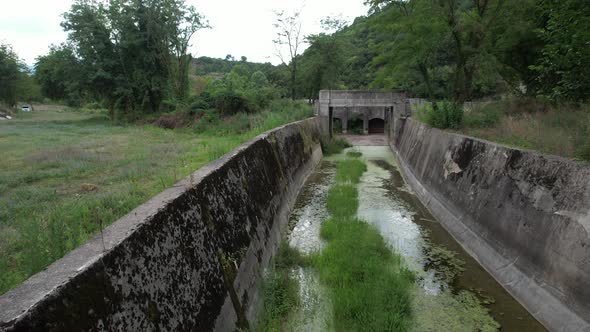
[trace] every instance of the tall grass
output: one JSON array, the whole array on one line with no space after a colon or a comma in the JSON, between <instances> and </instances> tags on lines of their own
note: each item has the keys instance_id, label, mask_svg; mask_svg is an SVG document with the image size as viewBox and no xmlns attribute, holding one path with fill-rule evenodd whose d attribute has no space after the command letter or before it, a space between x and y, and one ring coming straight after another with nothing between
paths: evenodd
<instances>
[{"instance_id":1,"label":"tall grass","mask_svg":"<svg viewBox=\"0 0 590 332\"><path fill-rule=\"evenodd\" d=\"M448 101L444 101L436 103L436 108L430 103L426 103L419 106L416 113L417 118L421 121L433 127L444 129L449 128L457 129L461 127L463 123L464 111L462 106L455 105Z\"/></svg>"},{"instance_id":2,"label":"tall grass","mask_svg":"<svg viewBox=\"0 0 590 332\"><path fill-rule=\"evenodd\" d=\"M321 146L323 154L326 156L340 153L341 152L346 148L351 146L347 141L341 138L334 138L330 139L326 138L321 141Z\"/></svg>"},{"instance_id":3,"label":"tall grass","mask_svg":"<svg viewBox=\"0 0 590 332\"><path fill-rule=\"evenodd\" d=\"M54 108L17 116L15 120L0 123L0 221L0 295L83 243L107 226L153 196L207 163L218 158L252 137L277 126L311 116L312 112L308 105L283 101L274 103L267 112L210 121L210 126L199 132L195 129L166 130L147 125L114 125L105 115Z\"/></svg>"},{"instance_id":4,"label":"tall grass","mask_svg":"<svg viewBox=\"0 0 590 332\"><path fill-rule=\"evenodd\" d=\"M345 160L338 163L337 166L336 178L337 182L357 184L360 180L360 178L367 168L365 163L357 159L353 159L349 160Z\"/></svg>"},{"instance_id":5,"label":"tall grass","mask_svg":"<svg viewBox=\"0 0 590 332\"><path fill-rule=\"evenodd\" d=\"M291 276L291 269L297 265L302 266L307 264L306 259L295 249L290 247L287 242L283 241L274 259L272 267L263 280L262 289L262 306L256 327L256 331L281 331L289 318L296 308L301 305L301 300L299 296L299 285L296 279Z\"/></svg>"},{"instance_id":6,"label":"tall grass","mask_svg":"<svg viewBox=\"0 0 590 332\"><path fill-rule=\"evenodd\" d=\"M251 138L261 133L285 124L307 118L313 116L313 110L309 105L301 102L295 102L288 100L277 100L272 102L267 110L259 113L238 113L232 116L223 118L214 110L204 111L202 115L193 126L194 131L203 136L240 135L246 138Z\"/></svg>"},{"instance_id":7,"label":"tall grass","mask_svg":"<svg viewBox=\"0 0 590 332\"><path fill-rule=\"evenodd\" d=\"M532 99L525 100L509 100L491 103L481 106L466 114L464 127L459 131L463 133L515 147L536 150L542 153L553 154L590 163L590 107L586 106L560 105L552 105Z\"/></svg>"},{"instance_id":8,"label":"tall grass","mask_svg":"<svg viewBox=\"0 0 590 332\"><path fill-rule=\"evenodd\" d=\"M339 183L333 186L328 193L327 204L331 217L322 224L320 236L328 243L321 252L313 257L313 265L319 272L321 282L329 289L333 307L335 329L345 331L407 331L412 325L411 302L411 293L414 277L402 264L400 256L392 253L377 230L365 222L356 218L358 204L357 191L353 183L358 183L361 175L366 170L366 166L356 159L338 162L336 179Z\"/></svg>"},{"instance_id":9,"label":"tall grass","mask_svg":"<svg viewBox=\"0 0 590 332\"><path fill-rule=\"evenodd\" d=\"M433 127L456 130L467 135L478 137L514 147L536 150L542 153L553 154L585 162L590 162L590 111L590 105L554 104L534 98L515 97L504 100L482 103L468 109L460 110L447 103L439 103L438 109L434 110L431 104L425 104L418 107L415 114L418 120Z\"/></svg>"}]
</instances>

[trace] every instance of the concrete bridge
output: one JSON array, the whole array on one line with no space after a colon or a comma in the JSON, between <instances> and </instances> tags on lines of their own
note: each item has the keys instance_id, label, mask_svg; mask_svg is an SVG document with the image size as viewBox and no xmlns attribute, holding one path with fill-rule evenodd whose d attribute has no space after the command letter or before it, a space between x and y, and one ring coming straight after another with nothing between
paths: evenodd
<instances>
[{"instance_id":1,"label":"concrete bridge","mask_svg":"<svg viewBox=\"0 0 590 332\"><path fill-rule=\"evenodd\" d=\"M357 124L363 134L383 133L387 132L386 128L390 125L394 116L406 116L410 110L409 104L405 92L401 91L391 91L387 92L373 91L345 90L320 90L318 103L319 105L318 114L324 121L331 135L336 131L347 133L352 125Z\"/></svg>"}]
</instances>

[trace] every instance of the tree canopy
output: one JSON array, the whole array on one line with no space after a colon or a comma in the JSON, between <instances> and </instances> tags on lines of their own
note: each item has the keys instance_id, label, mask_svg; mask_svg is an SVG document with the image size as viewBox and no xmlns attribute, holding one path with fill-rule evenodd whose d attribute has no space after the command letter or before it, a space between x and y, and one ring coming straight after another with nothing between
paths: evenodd
<instances>
[{"instance_id":1,"label":"tree canopy","mask_svg":"<svg viewBox=\"0 0 590 332\"><path fill-rule=\"evenodd\" d=\"M301 62L298 95L307 97L313 91L337 87L344 88L404 89L413 95L435 100L448 99L458 103L468 100L511 93L545 96L555 100L588 101L590 78L590 47L590 7L582 0L528 0L518 1L494 0L369 0L370 11L368 16L358 18L351 24L332 33L307 36L310 46L297 61ZM327 68L321 64L331 60L329 69L333 71L323 79L319 79ZM329 58L321 49L334 50L331 54L338 57ZM329 41L334 44L325 47Z\"/></svg>"},{"instance_id":2,"label":"tree canopy","mask_svg":"<svg viewBox=\"0 0 590 332\"><path fill-rule=\"evenodd\" d=\"M113 0L105 3L87 0L77 0L64 15L63 28L69 33L68 44L51 48L48 55L39 58L37 62L38 78L44 93L51 98L63 98L77 104L89 98L103 100L115 119L120 114L129 117L158 112L165 99L187 99L189 91L188 73L192 62L188 50L193 34L209 25L193 6L189 6L182 0Z\"/></svg>"}]
</instances>

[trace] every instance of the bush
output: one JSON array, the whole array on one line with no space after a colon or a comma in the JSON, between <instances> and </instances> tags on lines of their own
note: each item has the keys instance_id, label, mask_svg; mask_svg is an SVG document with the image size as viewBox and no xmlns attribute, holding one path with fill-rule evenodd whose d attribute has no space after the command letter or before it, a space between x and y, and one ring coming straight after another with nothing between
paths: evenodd
<instances>
[{"instance_id":1,"label":"bush","mask_svg":"<svg viewBox=\"0 0 590 332\"><path fill-rule=\"evenodd\" d=\"M342 152L342 150L351 146L346 140L340 138L336 138L334 139L322 139L321 141L321 145L322 151L324 155L338 154L338 153Z\"/></svg>"},{"instance_id":2,"label":"bush","mask_svg":"<svg viewBox=\"0 0 590 332\"><path fill-rule=\"evenodd\" d=\"M194 127L195 132L199 133L203 133L212 128L218 126L221 122L220 114L214 109L209 109L202 112L200 117L197 121Z\"/></svg>"},{"instance_id":3,"label":"bush","mask_svg":"<svg viewBox=\"0 0 590 332\"><path fill-rule=\"evenodd\" d=\"M212 102L216 109L220 111L224 115L230 115L235 114L241 112L250 113L250 108L248 102L242 95L235 91L229 90L222 90L212 95Z\"/></svg>"},{"instance_id":4,"label":"bush","mask_svg":"<svg viewBox=\"0 0 590 332\"><path fill-rule=\"evenodd\" d=\"M202 96L194 96L189 99L189 105L186 111L190 113L191 114L198 114L204 112L204 111L212 108L212 106L207 99L208 98L207 94Z\"/></svg>"},{"instance_id":5,"label":"bush","mask_svg":"<svg viewBox=\"0 0 590 332\"><path fill-rule=\"evenodd\" d=\"M430 104L424 104L419 106L417 110L417 116L418 120L436 128L444 129L448 128L455 129L461 128L463 121L464 112L462 106L459 106L447 101L438 102L436 109Z\"/></svg>"},{"instance_id":6,"label":"bush","mask_svg":"<svg viewBox=\"0 0 590 332\"><path fill-rule=\"evenodd\" d=\"M93 102L87 103L84 107L84 108L92 110L96 110L104 108L103 107L101 104L101 103L95 101Z\"/></svg>"},{"instance_id":7,"label":"bush","mask_svg":"<svg viewBox=\"0 0 590 332\"><path fill-rule=\"evenodd\" d=\"M463 124L465 127L474 128L489 128L494 126L499 123L502 116L502 112L494 105L490 104L464 113Z\"/></svg>"}]
</instances>

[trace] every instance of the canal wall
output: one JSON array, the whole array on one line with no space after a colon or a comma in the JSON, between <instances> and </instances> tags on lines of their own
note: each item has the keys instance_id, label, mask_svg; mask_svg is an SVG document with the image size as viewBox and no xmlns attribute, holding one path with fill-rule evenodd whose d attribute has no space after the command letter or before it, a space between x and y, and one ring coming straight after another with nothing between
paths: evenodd
<instances>
[{"instance_id":1,"label":"canal wall","mask_svg":"<svg viewBox=\"0 0 590 332\"><path fill-rule=\"evenodd\" d=\"M254 318L257 299L257 280L280 242L280 231L303 183L322 157L320 142L322 132L327 133L317 117L281 127L261 135L205 166L137 208L86 243L0 298L0 331L42 331L119 330L130 331L157 330L232 331L238 328L245 330Z\"/></svg>"},{"instance_id":2,"label":"canal wall","mask_svg":"<svg viewBox=\"0 0 590 332\"><path fill-rule=\"evenodd\" d=\"M585 166L559 157L543 155L530 151L509 148L489 142L430 128L410 118L395 118L389 130L389 145L397 156L401 170L407 182L423 203L460 244L497 280L539 320L552 331L590 331L590 166Z\"/></svg>"}]
</instances>

